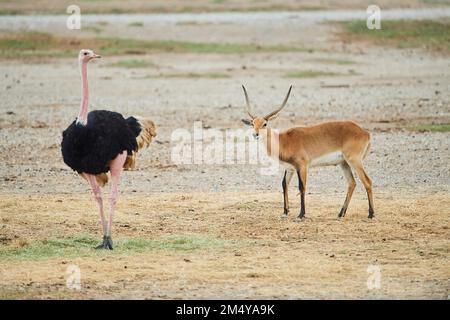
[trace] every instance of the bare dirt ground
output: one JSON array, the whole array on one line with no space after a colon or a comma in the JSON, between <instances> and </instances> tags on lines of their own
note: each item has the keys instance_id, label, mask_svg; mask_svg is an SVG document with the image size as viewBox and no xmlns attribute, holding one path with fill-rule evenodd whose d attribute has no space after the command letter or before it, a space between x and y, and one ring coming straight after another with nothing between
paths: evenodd
<instances>
[{"instance_id":1,"label":"bare dirt ground","mask_svg":"<svg viewBox=\"0 0 450 320\"><path fill-rule=\"evenodd\" d=\"M378 217L372 221L366 220L366 200L360 195L356 196L346 219L339 221L336 217L342 198L335 195L315 195L308 198L309 218L303 222L294 222L295 213L285 220L281 218L280 193L200 193L187 192L182 194L162 194L124 195L120 203L115 230L115 240L130 237L157 238L183 234L207 236L211 238L236 241L232 246L205 248L187 252L170 250L150 250L139 254L126 252L74 258L59 257L35 261L5 261L1 263L1 297L29 298L290 298L446 298L448 294L448 210L450 203L447 194L421 195L415 196L403 193L393 196L385 194L377 196ZM51 237L72 237L82 233L96 233L98 228L89 197L62 196L2 197L2 234L11 240L5 244L12 247ZM76 264L81 268L82 292L75 292L65 289L67 264ZM379 266L381 273L381 289L367 290L368 265ZM293 205L294 213L299 206Z\"/></svg>"},{"instance_id":2,"label":"bare dirt ground","mask_svg":"<svg viewBox=\"0 0 450 320\"><path fill-rule=\"evenodd\" d=\"M99 35L191 41L298 45L315 49L307 52L236 54L156 54L136 58L149 62L149 67L133 69L112 66L116 62L137 57L108 57L90 64L89 71L92 109L108 108L129 115L138 114L152 118L158 126L158 137L151 147L140 155L137 170L124 174L114 232L117 241L135 237L150 240L182 235L207 238L216 245L186 250L146 249L129 252L118 250L108 254L91 252L84 256L45 256L41 259L29 259L0 255L0 298L382 298L447 298L449 294L450 133L420 132L409 129L424 123L450 123L450 61L448 57L418 49L396 49L342 42L336 27L316 20L280 19L194 23L196 16L192 15L183 23L163 21L132 28L127 20L103 24L100 31L90 28L80 31L79 36ZM2 252L26 248L36 242L54 239L70 239L86 233L100 239L96 207L90 196L88 185L62 163L59 147L61 132L78 113L80 82L76 59L44 59L37 61L0 61L0 89L2 96L0 115L0 245ZM240 86L245 83L259 113L263 113L280 103L290 83L295 88L289 104L274 126L281 128L338 119L353 119L372 132L372 151L366 161L366 167L374 182L376 219L368 221L365 193L359 185L344 221L336 218L345 196L345 183L339 168L312 169L308 181L307 218L304 222L293 221L298 209L295 182L291 186L291 216L282 220L281 171L275 176L261 176L256 165L175 165L171 160L171 133L178 128L192 129L194 121L202 121L205 128L242 129L243 99ZM71 263L80 266L82 291L66 289L66 269ZM293 70L316 70L334 72L336 76L309 78L287 78L285 74ZM367 289L367 267L378 266L381 272L381 289ZM58 23L41 26L36 18L30 28L62 34L68 33ZM195 76L190 73L207 74L218 72L227 76L218 78ZM106 17L90 20L91 27ZM22 24L8 27L22 28Z\"/></svg>"}]
</instances>

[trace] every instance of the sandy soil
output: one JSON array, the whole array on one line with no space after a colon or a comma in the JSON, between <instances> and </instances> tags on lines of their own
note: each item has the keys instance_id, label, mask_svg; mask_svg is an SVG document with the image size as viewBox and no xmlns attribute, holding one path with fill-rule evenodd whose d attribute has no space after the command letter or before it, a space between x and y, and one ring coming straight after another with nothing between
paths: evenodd
<instances>
[{"instance_id":1,"label":"sandy soil","mask_svg":"<svg viewBox=\"0 0 450 320\"><path fill-rule=\"evenodd\" d=\"M299 45L316 49L312 52L231 55L159 54L137 57L152 63L154 68L126 69L109 66L114 62L135 57L107 57L90 65L91 109L109 108L130 115L138 114L152 118L158 126L158 136L151 148L140 155L137 171L124 173L115 230L116 239L135 237L158 239L168 235L193 234L238 242L234 247L202 248L189 252L154 250L134 254L117 253L88 257L68 258L62 257L36 261L0 261L0 297L26 298L343 298L446 298L449 294L449 225L450 133L427 133L407 129L421 123L450 123L450 61L447 57L415 49L401 50L341 42L335 27L315 21L300 32L295 27L304 26L299 19L277 21L275 29L261 28L261 22L247 23L244 35L239 32L239 22L191 25L167 24L165 36L178 40ZM68 238L87 233L100 237L95 204L90 199L88 185L62 163L59 148L61 132L77 115L79 99L79 76L76 59L45 60L41 61L0 61L0 89L2 96L0 111L0 247L5 250L27 245L36 240ZM300 223L293 220L298 207L294 182L291 187L292 217L281 220L281 171L273 176L261 176L256 165L174 165L171 160L171 134L177 127L192 130L193 122L201 120L204 126L226 130L242 128L243 98L240 87L244 82L260 114L280 103L290 83L296 86L288 106L274 126L282 128L334 119L354 119L372 132L373 149L365 164L374 181L377 219L368 222L365 194L359 185L346 218L339 222L336 217L345 195L345 183L338 167L310 170L307 220ZM152 33L149 26L133 29L125 22L106 26L101 36L121 35L149 39L162 38L161 34ZM83 291L75 292L65 289L67 265L73 263L81 267ZM343 75L315 78L284 78L288 71L309 69L336 72ZM367 290L368 265L380 266L382 278L381 289ZM191 77L169 78L160 75L171 73L190 73L222 72L229 77L216 79ZM341 59L350 60L352 64L338 64ZM91 35L93 31L85 30L79 36Z\"/></svg>"}]
</instances>

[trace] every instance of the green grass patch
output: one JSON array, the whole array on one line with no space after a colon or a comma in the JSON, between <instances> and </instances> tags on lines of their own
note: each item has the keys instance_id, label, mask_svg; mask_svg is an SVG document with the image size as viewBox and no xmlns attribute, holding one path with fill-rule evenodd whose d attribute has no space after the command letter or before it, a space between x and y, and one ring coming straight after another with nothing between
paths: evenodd
<instances>
[{"instance_id":1,"label":"green grass patch","mask_svg":"<svg viewBox=\"0 0 450 320\"><path fill-rule=\"evenodd\" d=\"M360 21L342 22L345 31L351 40L363 40L372 42L376 44L395 46L399 48L423 48L435 51L440 51L450 55L450 19L440 21L422 20L382 20L380 30L371 30L367 28L366 21Z\"/></svg>"},{"instance_id":2,"label":"green grass patch","mask_svg":"<svg viewBox=\"0 0 450 320\"><path fill-rule=\"evenodd\" d=\"M306 70L302 71L295 71L289 72L284 75L284 77L289 78L310 78L321 77L334 76L341 75L341 74L333 72L322 71L312 70Z\"/></svg>"},{"instance_id":3,"label":"green grass patch","mask_svg":"<svg viewBox=\"0 0 450 320\"><path fill-rule=\"evenodd\" d=\"M330 64L345 65L351 65L355 64L355 62L350 60L340 59L328 59L324 58L322 59L315 59L311 60L313 61L326 64Z\"/></svg>"},{"instance_id":4,"label":"green grass patch","mask_svg":"<svg viewBox=\"0 0 450 320\"><path fill-rule=\"evenodd\" d=\"M208 78L212 79L223 78L230 78L230 75L223 73L217 72L197 73L190 72L188 73L177 73L161 74L156 77L167 78Z\"/></svg>"},{"instance_id":5,"label":"green grass patch","mask_svg":"<svg viewBox=\"0 0 450 320\"><path fill-rule=\"evenodd\" d=\"M148 1L141 0L127 1L95 0L80 0L76 2L82 9L82 13L95 14L134 14L157 13L185 13L194 12L198 13L213 12L239 12L256 11L321 10L330 9L329 0L325 4L313 2L296 1L254 0L196 0L192 1L182 0ZM26 15L49 14L64 14L69 1L37 1L34 5L26 4L31 0L0 0L0 10L0 14L19 14ZM340 8L335 5L331 8Z\"/></svg>"},{"instance_id":6,"label":"green grass patch","mask_svg":"<svg viewBox=\"0 0 450 320\"><path fill-rule=\"evenodd\" d=\"M0 8L0 16L13 15L20 15L22 13L21 10L17 9L10 9Z\"/></svg>"},{"instance_id":7,"label":"green grass patch","mask_svg":"<svg viewBox=\"0 0 450 320\"><path fill-rule=\"evenodd\" d=\"M254 44L210 43L200 43L166 40L156 40L150 41L133 39L96 37L92 38L76 38L62 37L45 33L24 31L16 33L4 31L0 33L0 57L7 58L50 57L76 57L80 48L90 48L95 50L104 55L117 55L146 54L158 52L189 53L193 53L206 54L210 53L223 54L238 54L264 52L277 52L310 51L310 49L282 46L262 46Z\"/></svg>"},{"instance_id":8,"label":"green grass patch","mask_svg":"<svg viewBox=\"0 0 450 320\"><path fill-rule=\"evenodd\" d=\"M300 51L304 49L299 48L280 46L261 46L253 44L214 43L200 43L166 40L146 41L130 40L118 39L113 43L115 48L132 47L142 50L166 52L193 53L206 53L229 54L237 54L263 52L279 52Z\"/></svg>"},{"instance_id":9,"label":"green grass patch","mask_svg":"<svg viewBox=\"0 0 450 320\"><path fill-rule=\"evenodd\" d=\"M143 60L129 59L125 59L127 60L121 60L115 63L108 65L113 67L128 68L144 68L155 67L155 65L153 63Z\"/></svg>"},{"instance_id":10,"label":"green grass patch","mask_svg":"<svg viewBox=\"0 0 450 320\"><path fill-rule=\"evenodd\" d=\"M427 132L450 132L450 124L423 124L419 125L412 127L408 128L412 131Z\"/></svg>"},{"instance_id":11,"label":"green grass patch","mask_svg":"<svg viewBox=\"0 0 450 320\"><path fill-rule=\"evenodd\" d=\"M201 26L210 25L213 23L209 22L205 22L191 21L180 21L176 23L176 25L185 26Z\"/></svg>"},{"instance_id":12,"label":"green grass patch","mask_svg":"<svg viewBox=\"0 0 450 320\"><path fill-rule=\"evenodd\" d=\"M99 34L104 30L101 27L95 26L94 25L92 26L83 27L83 30L91 31L97 34Z\"/></svg>"},{"instance_id":13,"label":"green grass patch","mask_svg":"<svg viewBox=\"0 0 450 320\"><path fill-rule=\"evenodd\" d=\"M129 23L128 26L131 27L143 27L144 25L144 23L142 22L131 22L133 23Z\"/></svg>"},{"instance_id":14,"label":"green grass patch","mask_svg":"<svg viewBox=\"0 0 450 320\"><path fill-rule=\"evenodd\" d=\"M153 240L149 239L136 238L120 239L114 242L114 250L112 251L94 249L100 242L99 238L95 238L89 235L82 235L74 238L64 239L53 239L36 241L19 248L0 248L0 261L24 261L43 260L53 258L67 258L101 256L113 254L127 254L140 253L155 250L165 250L181 252L189 252L197 250L201 250L218 249L239 246L237 241L191 235L175 235Z\"/></svg>"}]
</instances>

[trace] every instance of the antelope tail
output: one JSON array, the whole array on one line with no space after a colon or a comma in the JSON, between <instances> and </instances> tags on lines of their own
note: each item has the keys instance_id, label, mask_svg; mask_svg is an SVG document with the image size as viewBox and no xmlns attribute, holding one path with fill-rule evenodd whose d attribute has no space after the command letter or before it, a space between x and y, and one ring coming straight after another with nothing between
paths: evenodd
<instances>
[{"instance_id":1,"label":"antelope tail","mask_svg":"<svg viewBox=\"0 0 450 320\"><path fill-rule=\"evenodd\" d=\"M363 159L365 159L370 152L371 146L371 142L369 141L366 147L365 154L364 152Z\"/></svg>"}]
</instances>

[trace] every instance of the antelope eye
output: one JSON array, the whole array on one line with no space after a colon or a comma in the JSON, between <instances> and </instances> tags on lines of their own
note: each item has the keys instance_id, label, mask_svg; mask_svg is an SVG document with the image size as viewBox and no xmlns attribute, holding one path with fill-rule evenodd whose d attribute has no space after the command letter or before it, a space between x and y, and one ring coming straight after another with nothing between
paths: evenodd
<instances>
[{"instance_id":1,"label":"antelope eye","mask_svg":"<svg viewBox=\"0 0 450 320\"><path fill-rule=\"evenodd\" d=\"M265 127L267 126L267 123L266 123L262 126Z\"/></svg>"}]
</instances>

